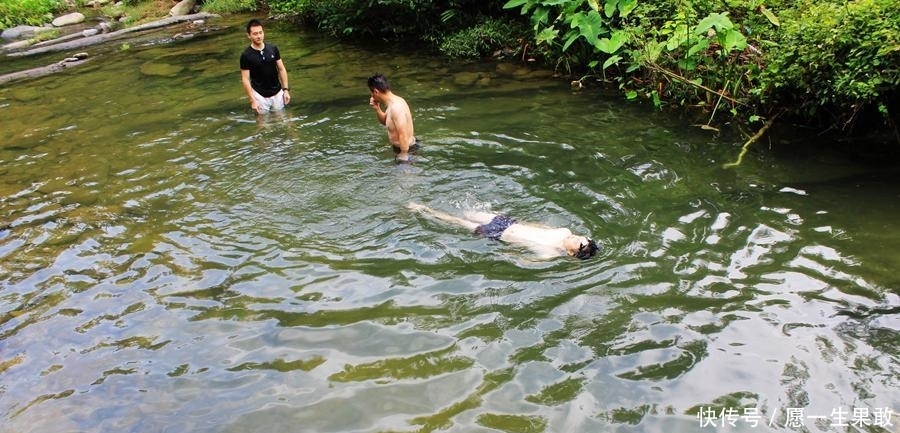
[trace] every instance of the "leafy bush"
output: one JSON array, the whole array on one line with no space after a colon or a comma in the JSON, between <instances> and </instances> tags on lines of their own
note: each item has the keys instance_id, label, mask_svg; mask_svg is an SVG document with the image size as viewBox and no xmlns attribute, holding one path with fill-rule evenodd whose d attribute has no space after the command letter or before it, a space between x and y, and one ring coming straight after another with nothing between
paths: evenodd
<instances>
[{"instance_id":1,"label":"leafy bush","mask_svg":"<svg viewBox=\"0 0 900 433\"><path fill-rule=\"evenodd\" d=\"M33 25L38 26L51 20L54 13L63 9L65 5L61 0L0 0L0 27L4 28L8 28L23 24Z\"/></svg>"},{"instance_id":2,"label":"leafy bush","mask_svg":"<svg viewBox=\"0 0 900 433\"><path fill-rule=\"evenodd\" d=\"M382 39L396 40L401 39L433 42L441 40L445 34L450 34L466 27L486 16L497 17L503 14L498 0L443 0L439 1L423 0L267 0L271 12L295 16L305 23L315 25L321 30L336 36L361 39L374 37Z\"/></svg>"},{"instance_id":3,"label":"leafy bush","mask_svg":"<svg viewBox=\"0 0 900 433\"><path fill-rule=\"evenodd\" d=\"M523 32L522 26L508 20L490 18L479 24L469 27L446 36L439 45L439 50L444 54L451 57L470 58L486 57L498 50L519 46L517 36Z\"/></svg>"},{"instance_id":4,"label":"leafy bush","mask_svg":"<svg viewBox=\"0 0 900 433\"><path fill-rule=\"evenodd\" d=\"M576 54L575 62L594 67L598 62L593 59L595 53L600 53L605 60L602 70L621 60L619 54L628 41L628 33L623 31L620 23L628 17L638 4L638 0L606 0L602 3L597 0L509 0L503 6L507 9L519 8L522 14L531 13L530 20L535 32L536 44L557 48L562 53Z\"/></svg>"},{"instance_id":5,"label":"leafy bush","mask_svg":"<svg viewBox=\"0 0 900 433\"><path fill-rule=\"evenodd\" d=\"M257 10L258 6L256 0L205 0L202 5L202 9L207 12L221 14L232 13L253 11Z\"/></svg>"},{"instance_id":6,"label":"leafy bush","mask_svg":"<svg viewBox=\"0 0 900 433\"><path fill-rule=\"evenodd\" d=\"M795 111L811 116L820 114L823 109L835 114L836 120L848 122L860 111L873 107L887 116L890 104L895 103L900 82L900 2L893 0L857 0L850 2L810 2L785 13L782 19L782 31L777 47L770 49L766 56L767 64L760 77L760 87L757 91L760 101L795 107Z\"/></svg>"},{"instance_id":7,"label":"leafy bush","mask_svg":"<svg viewBox=\"0 0 900 433\"><path fill-rule=\"evenodd\" d=\"M388 38L400 38L415 34L439 20L433 12L432 1L426 0L270 0L269 5L272 12L296 15L308 22L315 23L320 29L337 36L360 37L378 36Z\"/></svg>"}]
</instances>

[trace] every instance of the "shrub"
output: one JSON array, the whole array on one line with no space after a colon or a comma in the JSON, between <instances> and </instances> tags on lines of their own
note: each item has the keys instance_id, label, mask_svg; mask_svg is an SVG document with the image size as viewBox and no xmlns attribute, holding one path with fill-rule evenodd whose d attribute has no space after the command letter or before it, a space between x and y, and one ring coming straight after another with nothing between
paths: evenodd
<instances>
[{"instance_id":1,"label":"shrub","mask_svg":"<svg viewBox=\"0 0 900 433\"><path fill-rule=\"evenodd\" d=\"M63 10L65 5L60 0L0 0L0 28L8 28L23 24L38 26L51 20L54 13L58 11Z\"/></svg>"},{"instance_id":2,"label":"shrub","mask_svg":"<svg viewBox=\"0 0 900 433\"><path fill-rule=\"evenodd\" d=\"M442 53L451 57L468 58L488 57L498 50L519 46L516 35L523 34L525 30L522 26L508 20L490 18L479 24L456 32L445 37L439 45L439 49Z\"/></svg>"},{"instance_id":3,"label":"shrub","mask_svg":"<svg viewBox=\"0 0 900 433\"><path fill-rule=\"evenodd\" d=\"M766 56L767 64L760 76L759 98L762 102L796 107L796 112L812 117L830 112L836 120L848 123L861 111L874 108L886 116L900 83L900 3L895 0L857 0L850 2L811 2L782 17L782 32L776 47L770 48Z\"/></svg>"},{"instance_id":4,"label":"shrub","mask_svg":"<svg viewBox=\"0 0 900 433\"><path fill-rule=\"evenodd\" d=\"M205 12L224 14L231 13L255 11L258 7L256 0L204 0L202 8Z\"/></svg>"}]
</instances>

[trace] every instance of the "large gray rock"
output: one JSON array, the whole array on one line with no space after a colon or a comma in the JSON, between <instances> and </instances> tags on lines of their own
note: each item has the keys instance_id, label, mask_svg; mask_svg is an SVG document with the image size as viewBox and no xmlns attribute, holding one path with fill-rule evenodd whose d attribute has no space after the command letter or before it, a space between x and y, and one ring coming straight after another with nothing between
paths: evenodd
<instances>
[{"instance_id":1,"label":"large gray rock","mask_svg":"<svg viewBox=\"0 0 900 433\"><path fill-rule=\"evenodd\" d=\"M196 0L181 0L174 6L170 9L169 16L182 16L191 14L192 11L196 4Z\"/></svg>"},{"instance_id":2,"label":"large gray rock","mask_svg":"<svg viewBox=\"0 0 900 433\"><path fill-rule=\"evenodd\" d=\"M3 30L1 35L2 39L10 40L31 38L41 31L48 31L52 29L48 28L23 25L20 25L15 27Z\"/></svg>"},{"instance_id":3,"label":"large gray rock","mask_svg":"<svg viewBox=\"0 0 900 433\"><path fill-rule=\"evenodd\" d=\"M85 21L85 16L78 12L73 12L68 14L60 16L56 18L52 21L53 26L57 27L61 27L69 25L77 24Z\"/></svg>"}]
</instances>

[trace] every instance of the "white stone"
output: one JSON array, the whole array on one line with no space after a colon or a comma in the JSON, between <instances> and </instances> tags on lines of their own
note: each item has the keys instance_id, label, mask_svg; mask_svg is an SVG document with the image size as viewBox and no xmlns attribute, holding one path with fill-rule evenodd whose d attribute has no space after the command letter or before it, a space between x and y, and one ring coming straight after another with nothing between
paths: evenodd
<instances>
[{"instance_id":1,"label":"white stone","mask_svg":"<svg viewBox=\"0 0 900 433\"><path fill-rule=\"evenodd\" d=\"M64 15L60 16L56 18L52 21L53 26L59 27L81 23L81 22L85 21L85 16L78 12L74 12Z\"/></svg>"},{"instance_id":2,"label":"white stone","mask_svg":"<svg viewBox=\"0 0 900 433\"><path fill-rule=\"evenodd\" d=\"M195 6L196 4L196 0L181 0L174 6L170 10L169 14L172 16L180 16L189 15Z\"/></svg>"}]
</instances>

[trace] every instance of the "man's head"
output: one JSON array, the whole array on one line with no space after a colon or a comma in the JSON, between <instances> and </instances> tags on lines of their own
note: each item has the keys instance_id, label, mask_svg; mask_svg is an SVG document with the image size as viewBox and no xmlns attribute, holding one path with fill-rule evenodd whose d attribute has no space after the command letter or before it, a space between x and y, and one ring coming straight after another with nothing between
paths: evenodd
<instances>
[{"instance_id":1,"label":"man's head","mask_svg":"<svg viewBox=\"0 0 900 433\"><path fill-rule=\"evenodd\" d=\"M256 19L251 19L246 26L246 30L249 36L250 32L251 34L251 29L254 27L258 27L262 28L262 24L260 20Z\"/></svg>"},{"instance_id":2,"label":"man's head","mask_svg":"<svg viewBox=\"0 0 900 433\"><path fill-rule=\"evenodd\" d=\"M584 236L570 235L563 242L568 254L579 259L584 260L591 258L595 255L599 248L596 242Z\"/></svg>"},{"instance_id":3,"label":"man's head","mask_svg":"<svg viewBox=\"0 0 900 433\"><path fill-rule=\"evenodd\" d=\"M247 31L247 35L252 44L258 46L263 43L264 35L262 24L259 20L255 19L251 19L248 23L246 27Z\"/></svg>"},{"instance_id":4,"label":"man's head","mask_svg":"<svg viewBox=\"0 0 900 433\"><path fill-rule=\"evenodd\" d=\"M380 73L376 73L368 78L367 82L369 90L374 93L376 90L381 93L385 93L391 91L391 87L387 79L384 75Z\"/></svg>"},{"instance_id":5,"label":"man's head","mask_svg":"<svg viewBox=\"0 0 900 433\"><path fill-rule=\"evenodd\" d=\"M595 241L587 239L585 243L581 243L574 257L583 260L589 259L595 255L599 248Z\"/></svg>"}]
</instances>

